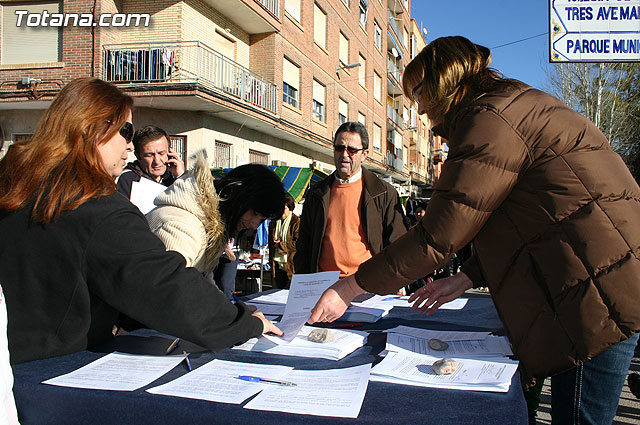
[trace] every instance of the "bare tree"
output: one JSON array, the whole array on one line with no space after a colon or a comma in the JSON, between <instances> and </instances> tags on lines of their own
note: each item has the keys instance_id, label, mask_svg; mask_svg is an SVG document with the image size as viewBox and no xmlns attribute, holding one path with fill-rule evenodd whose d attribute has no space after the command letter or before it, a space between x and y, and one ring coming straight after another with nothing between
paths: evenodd
<instances>
[{"instance_id":1,"label":"bare tree","mask_svg":"<svg viewBox=\"0 0 640 425\"><path fill-rule=\"evenodd\" d=\"M548 75L552 93L574 109L593 121L603 132L607 136L613 147L625 160L635 176L640 173L640 63L561 63L555 65Z\"/></svg>"}]
</instances>

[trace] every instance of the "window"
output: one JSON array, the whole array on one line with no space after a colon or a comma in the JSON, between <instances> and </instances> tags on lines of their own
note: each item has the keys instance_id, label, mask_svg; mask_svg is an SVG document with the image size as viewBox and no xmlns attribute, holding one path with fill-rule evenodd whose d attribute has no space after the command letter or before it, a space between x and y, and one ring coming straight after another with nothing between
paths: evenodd
<instances>
[{"instance_id":1,"label":"window","mask_svg":"<svg viewBox=\"0 0 640 425\"><path fill-rule=\"evenodd\" d=\"M61 31L59 26L35 27L27 27L26 18L23 14L21 26L17 26L16 10L26 10L30 14L36 14L41 15L46 11L50 14L61 12L61 3L57 2L23 3L25 2L15 3L2 3L2 45L1 49L2 55L2 64L18 64L59 62L61 58ZM74 22L70 18L69 22Z\"/></svg>"},{"instance_id":2,"label":"window","mask_svg":"<svg viewBox=\"0 0 640 425\"><path fill-rule=\"evenodd\" d=\"M235 60L235 41L225 36L216 30L214 33L213 48L218 52L230 59Z\"/></svg>"},{"instance_id":3,"label":"window","mask_svg":"<svg viewBox=\"0 0 640 425\"><path fill-rule=\"evenodd\" d=\"M382 89L381 91L382 81L381 76L376 72L374 72L374 88L373 86L374 94L374 98L379 101L381 102L381 98L382 94L381 95Z\"/></svg>"},{"instance_id":4,"label":"window","mask_svg":"<svg viewBox=\"0 0 640 425\"><path fill-rule=\"evenodd\" d=\"M410 119L409 126L414 129L417 129L417 110L416 106L412 106L410 110Z\"/></svg>"},{"instance_id":5,"label":"window","mask_svg":"<svg viewBox=\"0 0 640 425\"><path fill-rule=\"evenodd\" d=\"M361 86L366 87L366 59L361 55L359 55L359 61L361 65L358 67L359 71L359 82Z\"/></svg>"},{"instance_id":6,"label":"window","mask_svg":"<svg viewBox=\"0 0 640 425\"><path fill-rule=\"evenodd\" d=\"M374 43L376 47L380 50L382 50L382 31L380 27L376 21L374 19Z\"/></svg>"},{"instance_id":7,"label":"window","mask_svg":"<svg viewBox=\"0 0 640 425\"><path fill-rule=\"evenodd\" d=\"M286 58L284 58L283 63L283 102L291 105L297 108L299 107L299 91L300 69Z\"/></svg>"},{"instance_id":8,"label":"window","mask_svg":"<svg viewBox=\"0 0 640 425\"><path fill-rule=\"evenodd\" d=\"M339 59L342 65L346 65L350 63L349 60L349 41L346 37L341 31L339 34Z\"/></svg>"},{"instance_id":9,"label":"window","mask_svg":"<svg viewBox=\"0 0 640 425\"><path fill-rule=\"evenodd\" d=\"M358 122L366 126L366 117L363 113L359 112L358 113Z\"/></svg>"},{"instance_id":10,"label":"window","mask_svg":"<svg viewBox=\"0 0 640 425\"><path fill-rule=\"evenodd\" d=\"M270 165L269 158L269 154L249 149L249 162L252 163L257 164Z\"/></svg>"},{"instance_id":11,"label":"window","mask_svg":"<svg viewBox=\"0 0 640 425\"><path fill-rule=\"evenodd\" d=\"M408 109L406 106L403 106L402 123L401 127L402 127L406 126L409 120L409 116Z\"/></svg>"},{"instance_id":12,"label":"window","mask_svg":"<svg viewBox=\"0 0 640 425\"><path fill-rule=\"evenodd\" d=\"M409 35L407 29L403 27L403 44L407 52L408 50L409 52Z\"/></svg>"},{"instance_id":13,"label":"window","mask_svg":"<svg viewBox=\"0 0 640 425\"><path fill-rule=\"evenodd\" d=\"M411 46L410 53L412 60L417 54L417 36L416 38L415 34L411 34Z\"/></svg>"},{"instance_id":14,"label":"window","mask_svg":"<svg viewBox=\"0 0 640 425\"><path fill-rule=\"evenodd\" d=\"M367 16L368 12L368 6L365 0L360 0L359 5L359 20L360 24L362 27L366 27Z\"/></svg>"},{"instance_id":15,"label":"window","mask_svg":"<svg viewBox=\"0 0 640 425\"><path fill-rule=\"evenodd\" d=\"M300 11L300 0L285 0L285 11L298 22L301 22Z\"/></svg>"},{"instance_id":16,"label":"window","mask_svg":"<svg viewBox=\"0 0 640 425\"><path fill-rule=\"evenodd\" d=\"M183 161L185 165L185 168L187 168L187 135L170 135L169 140L171 149L176 152Z\"/></svg>"},{"instance_id":17,"label":"window","mask_svg":"<svg viewBox=\"0 0 640 425\"><path fill-rule=\"evenodd\" d=\"M338 100L338 119L339 125L343 124L343 123L348 121L348 103L342 99L340 97Z\"/></svg>"},{"instance_id":18,"label":"window","mask_svg":"<svg viewBox=\"0 0 640 425\"><path fill-rule=\"evenodd\" d=\"M376 123L374 123L373 130L373 149L379 152L381 151L381 138L382 130L381 126Z\"/></svg>"},{"instance_id":19,"label":"window","mask_svg":"<svg viewBox=\"0 0 640 425\"><path fill-rule=\"evenodd\" d=\"M325 93L326 89L323 85L314 79L313 82L313 118L323 122L325 121Z\"/></svg>"},{"instance_id":20,"label":"window","mask_svg":"<svg viewBox=\"0 0 640 425\"><path fill-rule=\"evenodd\" d=\"M314 3L314 41L321 47L326 49L326 15L322 9L318 5Z\"/></svg>"},{"instance_id":21,"label":"window","mask_svg":"<svg viewBox=\"0 0 640 425\"><path fill-rule=\"evenodd\" d=\"M231 168L231 144L230 144L215 140L215 149L214 168Z\"/></svg>"}]
</instances>

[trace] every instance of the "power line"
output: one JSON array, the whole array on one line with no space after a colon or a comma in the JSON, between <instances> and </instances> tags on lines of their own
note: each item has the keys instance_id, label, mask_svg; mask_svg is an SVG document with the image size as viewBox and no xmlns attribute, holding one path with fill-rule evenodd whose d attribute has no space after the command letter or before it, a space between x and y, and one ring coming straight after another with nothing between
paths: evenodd
<instances>
[{"instance_id":1,"label":"power line","mask_svg":"<svg viewBox=\"0 0 640 425\"><path fill-rule=\"evenodd\" d=\"M548 35L548 31L536 35L525 38L511 42L497 46L491 48L491 50L492 50L503 47L522 42L535 38L546 35Z\"/></svg>"}]
</instances>

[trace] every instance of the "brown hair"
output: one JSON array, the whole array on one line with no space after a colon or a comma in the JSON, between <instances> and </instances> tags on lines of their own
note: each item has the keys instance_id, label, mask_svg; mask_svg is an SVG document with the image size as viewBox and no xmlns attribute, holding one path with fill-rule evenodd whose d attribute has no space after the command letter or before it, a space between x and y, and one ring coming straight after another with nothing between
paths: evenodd
<instances>
[{"instance_id":1,"label":"brown hair","mask_svg":"<svg viewBox=\"0 0 640 425\"><path fill-rule=\"evenodd\" d=\"M513 80L504 79L499 72L489 67L491 60L491 53L488 48L475 44L461 36L440 37L427 45L407 66L403 74L403 92L410 100L415 101L414 90L421 83L421 96L427 108L434 116L429 118L437 122L444 120L446 116L452 113L472 100L471 95L477 96L486 93L502 84L512 84Z\"/></svg>"},{"instance_id":2,"label":"brown hair","mask_svg":"<svg viewBox=\"0 0 640 425\"><path fill-rule=\"evenodd\" d=\"M128 119L128 114L133 105L133 99L111 84L94 78L80 78L72 81L61 90L45 113L30 141L14 143L0 162L0 210L14 211L33 203L32 216L36 221L47 223L54 222L61 212L73 210L91 198L109 195L115 192L116 187L113 179L103 166L97 147L111 139Z\"/></svg>"}]
</instances>

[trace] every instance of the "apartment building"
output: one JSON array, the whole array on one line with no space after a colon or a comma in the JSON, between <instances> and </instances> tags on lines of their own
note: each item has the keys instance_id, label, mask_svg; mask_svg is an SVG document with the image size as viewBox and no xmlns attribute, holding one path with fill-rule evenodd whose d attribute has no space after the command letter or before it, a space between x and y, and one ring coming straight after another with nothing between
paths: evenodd
<instances>
[{"instance_id":1,"label":"apartment building","mask_svg":"<svg viewBox=\"0 0 640 425\"><path fill-rule=\"evenodd\" d=\"M432 163L427 122L419 132L410 125L411 106L401 93L401 72L424 39L411 17L409 0L109 0L14 1L2 0L0 59L0 133L3 153L13 141L29 138L54 95L73 78L93 76L112 82L135 98L134 124L138 127L152 123L164 128L172 135L172 144L190 165L196 153L204 151L213 167L232 167L251 162L270 165L311 166L332 172L332 134L346 120L363 122L369 130L371 155L365 166L394 183L403 195L434 183L427 178L427 164ZM17 10L24 21L41 25L43 13L60 14L68 22L61 26L17 26ZM80 25L70 14L113 25Z\"/></svg>"}]
</instances>

